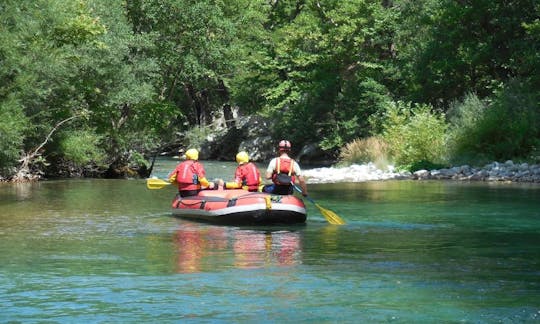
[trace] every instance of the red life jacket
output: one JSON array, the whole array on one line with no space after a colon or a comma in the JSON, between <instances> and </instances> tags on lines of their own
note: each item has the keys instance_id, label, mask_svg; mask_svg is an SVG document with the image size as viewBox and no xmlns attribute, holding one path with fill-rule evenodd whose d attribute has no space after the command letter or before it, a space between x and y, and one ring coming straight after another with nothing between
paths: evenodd
<instances>
[{"instance_id":1,"label":"red life jacket","mask_svg":"<svg viewBox=\"0 0 540 324\"><path fill-rule=\"evenodd\" d=\"M186 160L177 166L175 170L176 174L176 181L178 185L179 190L199 190L201 187L198 179L199 175L204 176L204 174L201 175L201 165L196 161L190 160Z\"/></svg>"},{"instance_id":2,"label":"red life jacket","mask_svg":"<svg viewBox=\"0 0 540 324\"><path fill-rule=\"evenodd\" d=\"M260 184L260 173L256 165L250 162L238 166L236 173L236 178L242 181L242 186L247 186L249 191L257 191Z\"/></svg>"},{"instance_id":3,"label":"red life jacket","mask_svg":"<svg viewBox=\"0 0 540 324\"><path fill-rule=\"evenodd\" d=\"M283 185L278 180L278 174L286 175L290 177L292 183L294 184L295 180L294 164L294 160L290 158L286 158L278 157L276 160L276 167L274 168L274 172L272 176L272 180L275 184L279 185Z\"/></svg>"}]
</instances>

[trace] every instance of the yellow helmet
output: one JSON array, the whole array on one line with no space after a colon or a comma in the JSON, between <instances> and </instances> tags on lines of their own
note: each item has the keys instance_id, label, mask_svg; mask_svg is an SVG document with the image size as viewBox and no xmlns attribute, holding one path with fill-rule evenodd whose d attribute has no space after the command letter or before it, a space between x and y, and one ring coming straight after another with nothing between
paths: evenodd
<instances>
[{"instance_id":1,"label":"yellow helmet","mask_svg":"<svg viewBox=\"0 0 540 324\"><path fill-rule=\"evenodd\" d=\"M197 149L188 149L185 154L187 159L192 160L198 160L199 154L199 153Z\"/></svg>"},{"instance_id":2,"label":"yellow helmet","mask_svg":"<svg viewBox=\"0 0 540 324\"><path fill-rule=\"evenodd\" d=\"M240 163L245 163L249 162L249 158L248 154L244 151L240 151L242 152L237 153L236 158L237 163L242 164Z\"/></svg>"}]
</instances>

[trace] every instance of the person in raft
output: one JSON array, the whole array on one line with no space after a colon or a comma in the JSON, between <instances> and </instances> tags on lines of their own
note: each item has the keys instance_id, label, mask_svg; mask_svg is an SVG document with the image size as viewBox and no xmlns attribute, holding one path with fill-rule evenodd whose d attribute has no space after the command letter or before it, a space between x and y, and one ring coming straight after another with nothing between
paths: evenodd
<instances>
[{"instance_id":1,"label":"person in raft","mask_svg":"<svg viewBox=\"0 0 540 324\"><path fill-rule=\"evenodd\" d=\"M266 179L272 180L272 184L264 186L263 191L275 194L284 195L289 195L293 194L294 184L298 182L301 188L303 196L307 196L307 186L300 167L298 163L289 156L289 153L291 149L291 143L287 140L280 140L278 147L278 157L272 159L269 163L266 172Z\"/></svg>"},{"instance_id":2,"label":"person in raft","mask_svg":"<svg viewBox=\"0 0 540 324\"><path fill-rule=\"evenodd\" d=\"M255 164L249 161L249 155L244 150L236 154L236 160L239 165L237 167L235 173L235 177L233 181L225 183L225 189L236 189L241 188L247 190L251 192L255 192L260 191L259 188L261 186L262 180L259 170Z\"/></svg>"},{"instance_id":3,"label":"person in raft","mask_svg":"<svg viewBox=\"0 0 540 324\"><path fill-rule=\"evenodd\" d=\"M168 178L169 182L174 183L176 182L178 187L179 193L181 197L185 197L197 195L202 189L217 189L218 185L213 182L209 182L206 178L206 173L203 165L198 161L199 153L197 149L188 149L185 154L186 160L178 164L176 168L169 174Z\"/></svg>"}]
</instances>

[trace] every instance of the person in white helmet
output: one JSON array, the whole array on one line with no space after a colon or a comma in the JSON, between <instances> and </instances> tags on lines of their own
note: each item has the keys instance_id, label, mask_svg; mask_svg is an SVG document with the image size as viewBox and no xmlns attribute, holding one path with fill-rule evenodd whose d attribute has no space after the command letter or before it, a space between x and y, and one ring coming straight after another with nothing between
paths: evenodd
<instances>
[{"instance_id":1,"label":"person in white helmet","mask_svg":"<svg viewBox=\"0 0 540 324\"><path fill-rule=\"evenodd\" d=\"M209 182L206 178L206 175L204 167L198 160L199 154L198 150L192 148L187 150L185 154L186 160L177 165L177 167L168 175L169 182L174 183L176 182L178 187L179 193L181 197L193 196L198 194L202 189L217 189L217 185L213 182Z\"/></svg>"},{"instance_id":2,"label":"person in white helmet","mask_svg":"<svg viewBox=\"0 0 540 324\"><path fill-rule=\"evenodd\" d=\"M235 177L233 181L225 183L225 189L235 189L242 188L251 192L261 191L259 189L260 185L261 187L262 179L258 167L253 163L249 161L249 156L247 152L243 151L237 153L236 158L238 165L235 172Z\"/></svg>"},{"instance_id":3,"label":"person in white helmet","mask_svg":"<svg viewBox=\"0 0 540 324\"><path fill-rule=\"evenodd\" d=\"M278 147L278 157L272 159L269 163L266 172L266 179L272 180L273 184L267 185L263 188L263 191L275 194L284 195L289 195L293 194L294 185L298 182L302 191L302 196L307 196L307 186L300 167L298 163L288 155L291 149L291 143L287 140L280 140Z\"/></svg>"}]
</instances>

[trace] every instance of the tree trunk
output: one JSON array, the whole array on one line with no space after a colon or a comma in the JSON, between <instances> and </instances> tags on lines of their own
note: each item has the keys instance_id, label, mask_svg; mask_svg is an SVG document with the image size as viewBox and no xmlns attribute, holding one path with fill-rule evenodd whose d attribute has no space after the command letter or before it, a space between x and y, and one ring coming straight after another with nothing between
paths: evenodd
<instances>
[{"instance_id":1,"label":"tree trunk","mask_svg":"<svg viewBox=\"0 0 540 324\"><path fill-rule=\"evenodd\" d=\"M44 173L35 165L38 160L42 156L43 148L50 140L53 134L65 123L73 119L80 117L80 115L74 115L59 122L55 125L46 137L43 142L32 151L23 153L23 157L18 161L21 163L16 172L10 181L17 182L34 181L38 180L42 177Z\"/></svg>"}]
</instances>

